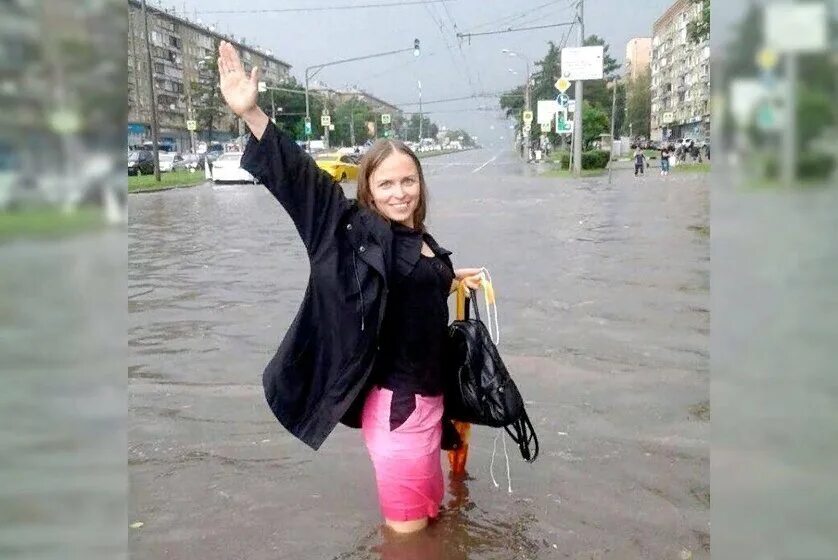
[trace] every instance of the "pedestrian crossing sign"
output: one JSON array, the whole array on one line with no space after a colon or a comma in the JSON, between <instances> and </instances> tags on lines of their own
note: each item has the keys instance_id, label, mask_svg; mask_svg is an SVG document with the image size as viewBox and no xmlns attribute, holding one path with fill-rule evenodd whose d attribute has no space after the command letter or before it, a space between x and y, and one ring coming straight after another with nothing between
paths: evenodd
<instances>
[{"instance_id":1,"label":"pedestrian crossing sign","mask_svg":"<svg viewBox=\"0 0 838 560\"><path fill-rule=\"evenodd\" d=\"M568 120L567 115L567 109L561 110L556 113L556 133L561 134L568 134L573 132L573 122Z\"/></svg>"}]
</instances>

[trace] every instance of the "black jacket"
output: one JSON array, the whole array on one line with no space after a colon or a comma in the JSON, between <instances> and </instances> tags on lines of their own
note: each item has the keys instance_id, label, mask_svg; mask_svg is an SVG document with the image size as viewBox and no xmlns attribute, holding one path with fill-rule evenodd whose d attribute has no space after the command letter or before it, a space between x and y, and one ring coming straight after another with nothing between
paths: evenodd
<instances>
[{"instance_id":1,"label":"black jacket","mask_svg":"<svg viewBox=\"0 0 838 560\"><path fill-rule=\"evenodd\" d=\"M307 445L317 450L339 422L355 428L360 427L360 412L369 381L388 294L388 279L395 266L393 252L393 233L388 220L344 197L342 188L293 141L269 123L260 141L251 136L240 165L263 183L288 212L307 250L311 272L302 305L273 358L264 370L263 381L266 397L272 411L283 426ZM430 242L433 251L442 249Z\"/></svg>"}]
</instances>

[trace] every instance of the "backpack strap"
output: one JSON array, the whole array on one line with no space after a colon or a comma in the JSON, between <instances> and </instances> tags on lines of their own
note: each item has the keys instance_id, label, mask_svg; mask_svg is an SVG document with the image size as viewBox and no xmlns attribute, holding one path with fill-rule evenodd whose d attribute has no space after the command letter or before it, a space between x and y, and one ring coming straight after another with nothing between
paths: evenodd
<instances>
[{"instance_id":1,"label":"backpack strap","mask_svg":"<svg viewBox=\"0 0 838 560\"><path fill-rule=\"evenodd\" d=\"M519 419L510 425L504 428L514 442L519 446L519 450L523 459L528 462L534 462L539 453L539 444L537 436L530 420L525 410ZM532 443L534 450L529 449Z\"/></svg>"}]
</instances>

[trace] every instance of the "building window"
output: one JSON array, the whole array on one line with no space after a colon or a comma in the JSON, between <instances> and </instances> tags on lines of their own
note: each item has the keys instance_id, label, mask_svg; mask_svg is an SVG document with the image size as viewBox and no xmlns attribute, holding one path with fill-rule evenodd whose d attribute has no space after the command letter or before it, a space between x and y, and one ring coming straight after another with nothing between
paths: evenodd
<instances>
[{"instance_id":1,"label":"building window","mask_svg":"<svg viewBox=\"0 0 838 560\"><path fill-rule=\"evenodd\" d=\"M154 65L154 72L156 73L163 74L165 70L164 64L155 62Z\"/></svg>"},{"instance_id":2,"label":"building window","mask_svg":"<svg viewBox=\"0 0 838 560\"><path fill-rule=\"evenodd\" d=\"M169 36L169 46L179 49L181 48L181 42L179 38L173 36Z\"/></svg>"},{"instance_id":3,"label":"building window","mask_svg":"<svg viewBox=\"0 0 838 560\"><path fill-rule=\"evenodd\" d=\"M168 51L167 52L167 57L169 61L174 63L177 61L177 57L175 52L170 50Z\"/></svg>"}]
</instances>

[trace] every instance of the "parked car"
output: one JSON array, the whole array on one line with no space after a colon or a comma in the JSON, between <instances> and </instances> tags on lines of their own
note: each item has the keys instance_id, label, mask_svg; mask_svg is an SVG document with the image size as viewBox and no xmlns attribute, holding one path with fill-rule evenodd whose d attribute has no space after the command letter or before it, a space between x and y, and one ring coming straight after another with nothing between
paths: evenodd
<instances>
[{"instance_id":1,"label":"parked car","mask_svg":"<svg viewBox=\"0 0 838 560\"><path fill-rule=\"evenodd\" d=\"M255 184L257 182L254 177L240 166L243 152L227 152L216 159L212 166L212 181L215 183L231 182L246 183L251 183Z\"/></svg>"},{"instance_id":2,"label":"parked car","mask_svg":"<svg viewBox=\"0 0 838 560\"><path fill-rule=\"evenodd\" d=\"M166 153L160 153L159 158L160 172L170 172L174 170L177 163L183 160L182 156L178 153L174 152L170 152Z\"/></svg>"},{"instance_id":3,"label":"parked car","mask_svg":"<svg viewBox=\"0 0 838 560\"><path fill-rule=\"evenodd\" d=\"M342 182L346 180L357 180L358 166L349 155L342 155L338 153L323 153L315 155L315 161L320 168L326 171L337 181Z\"/></svg>"},{"instance_id":4,"label":"parked car","mask_svg":"<svg viewBox=\"0 0 838 560\"><path fill-rule=\"evenodd\" d=\"M154 163L152 151L147 150L136 150L129 153L127 165L128 171L128 175L146 175L154 173Z\"/></svg>"},{"instance_id":5,"label":"parked car","mask_svg":"<svg viewBox=\"0 0 838 560\"><path fill-rule=\"evenodd\" d=\"M202 154L197 154L187 153L182 155L181 159L175 162L173 166L174 170L203 171L204 167L205 156Z\"/></svg>"}]
</instances>

